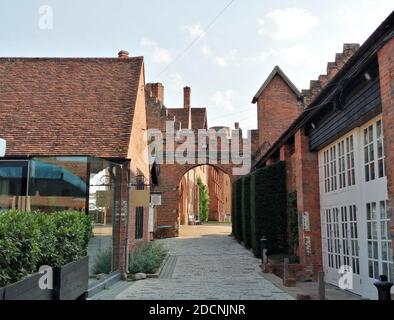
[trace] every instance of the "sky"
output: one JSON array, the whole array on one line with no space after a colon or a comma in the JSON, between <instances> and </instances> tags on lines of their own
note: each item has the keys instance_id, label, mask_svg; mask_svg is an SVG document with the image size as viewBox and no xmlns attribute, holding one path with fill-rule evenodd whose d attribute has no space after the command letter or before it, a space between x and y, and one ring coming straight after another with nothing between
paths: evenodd
<instances>
[{"instance_id":1,"label":"sky","mask_svg":"<svg viewBox=\"0 0 394 320\"><path fill-rule=\"evenodd\" d=\"M165 106L170 107L183 107L183 86L192 87L192 107L207 107L209 126L232 126L239 121L243 130L257 128L256 106L251 103L253 97L275 66L279 65L299 89L308 89L310 80L317 79L320 74L325 74L327 62L335 60L335 53L342 52L343 43L363 43L394 9L394 0L354 0L294 1L278 0L274 1L252 0L203 0L196 1L172 0L0 0L0 57L116 57L119 50L128 50L131 56L145 56L146 82L162 82L165 88Z\"/></svg>"}]
</instances>

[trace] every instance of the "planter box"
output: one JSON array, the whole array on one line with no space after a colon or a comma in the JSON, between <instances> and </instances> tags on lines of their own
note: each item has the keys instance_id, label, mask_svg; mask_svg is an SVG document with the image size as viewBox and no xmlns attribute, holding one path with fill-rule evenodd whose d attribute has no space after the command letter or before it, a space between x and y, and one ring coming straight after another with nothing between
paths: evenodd
<instances>
[{"instance_id":1,"label":"planter box","mask_svg":"<svg viewBox=\"0 0 394 320\"><path fill-rule=\"evenodd\" d=\"M43 290L39 288L39 279L44 275L37 273L24 279L0 289L0 301L2 296L1 292L3 289L3 299L6 300L53 300L53 290Z\"/></svg>"},{"instance_id":2,"label":"planter box","mask_svg":"<svg viewBox=\"0 0 394 320\"><path fill-rule=\"evenodd\" d=\"M74 300L82 298L86 298L86 295L88 290L89 268L89 257L85 257L80 260L66 265L61 267L54 268L54 300Z\"/></svg>"},{"instance_id":3,"label":"planter box","mask_svg":"<svg viewBox=\"0 0 394 320\"><path fill-rule=\"evenodd\" d=\"M88 285L88 256L80 260L61 267L57 267L53 269L53 290L43 290L39 288L39 281L43 274L36 273L24 279L0 289L0 300L74 300L83 297L87 293Z\"/></svg>"}]
</instances>

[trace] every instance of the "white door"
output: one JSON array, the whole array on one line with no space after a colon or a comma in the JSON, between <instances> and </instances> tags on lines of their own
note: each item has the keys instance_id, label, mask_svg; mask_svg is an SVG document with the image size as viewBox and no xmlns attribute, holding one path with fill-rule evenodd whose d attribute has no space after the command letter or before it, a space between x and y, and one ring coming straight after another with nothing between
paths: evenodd
<instances>
[{"instance_id":1,"label":"white door","mask_svg":"<svg viewBox=\"0 0 394 320\"><path fill-rule=\"evenodd\" d=\"M393 273L392 246L390 230L390 221L387 214L387 202L388 198L387 183L387 178L385 174L383 124L381 118L379 117L360 128L360 139L363 147L362 166L362 172L363 198L362 207L364 214L364 227L365 236L362 240L365 258L365 277L364 296L371 299L377 299L377 290L373 284L378 280L380 275L387 275L390 280L394 280Z\"/></svg>"},{"instance_id":2,"label":"white door","mask_svg":"<svg viewBox=\"0 0 394 320\"><path fill-rule=\"evenodd\" d=\"M320 176L323 264L326 274L327 282L339 286L339 269L344 266L350 266L353 272L353 288L349 290L370 299L377 299L377 291L373 283L383 274L387 275L394 281L391 244L391 238L387 213L387 180L384 167L383 128L381 117L377 117L365 125L352 131L323 150L319 152L319 166Z\"/></svg>"}]
</instances>

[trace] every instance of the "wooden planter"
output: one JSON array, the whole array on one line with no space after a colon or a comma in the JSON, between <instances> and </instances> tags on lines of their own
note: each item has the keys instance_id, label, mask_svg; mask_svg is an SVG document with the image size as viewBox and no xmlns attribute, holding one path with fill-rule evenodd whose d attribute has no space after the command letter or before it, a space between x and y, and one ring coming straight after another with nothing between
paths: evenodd
<instances>
[{"instance_id":1,"label":"wooden planter","mask_svg":"<svg viewBox=\"0 0 394 320\"><path fill-rule=\"evenodd\" d=\"M52 300L53 296L53 290L43 290L39 288L39 279L44 275L37 273L24 279L0 289L4 291L3 296L4 300Z\"/></svg>"},{"instance_id":2,"label":"wooden planter","mask_svg":"<svg viewBox=\"0 0 394 320\"><path fill-rule=\"evenodd\" d=\"M85 257L80 260L66 265L61 267L54 268L54 300L72 300L81 299L85 298L88 290L89 268L89 257Z\"/></svg>"},{"instance_id":3,"label":"wooden planter","mask_svg":"<svg viewBox=\"0 0 394 320\"><path fill-rule=\"evenodd\" d=\"M43 290L39 288L39 280L44 275L37 273L32 275L24 279L0 289L0 300L73 300L85 297L88 287L88 278L89 274L88 269L88 257L85 257L80 260L61 267L55 267L53 270L53 290Z\"/></svg>"}]
</instances>

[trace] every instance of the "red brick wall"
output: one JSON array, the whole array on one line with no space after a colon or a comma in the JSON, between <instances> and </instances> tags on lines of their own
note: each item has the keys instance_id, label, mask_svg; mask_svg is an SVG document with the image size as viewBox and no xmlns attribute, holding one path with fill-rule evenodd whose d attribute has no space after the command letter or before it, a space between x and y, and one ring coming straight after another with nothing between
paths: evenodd
<instances>
[{"instance_id":1,"label":"red brick wall","mask_svg":"<svg viewBox=\"0 0 394 320\"><path fill-rule=\"evenodd\" d=\"M302 110L299 105L297 97L291 89L279 75L276 75L258 99L258 119L259 141L259 145L263 145L267 141L271 146L290 125L300 113Z\"/></svg>"},{"instance_id":2,"label":"red brick wall","mask_svg":"<svg viewBox=\"0 0 394 320\"><path fill-rule=\"evenodd\" d=\"M309 151L309 139L304 134L302 129L295 134L295 168L296 178L297 204L299 213L309 213L310 231L306 231L300 225L299 230L299 250L300 262L304 265L305 271L311 275L315 275L322 267L321 231L320 210L319 173L318 170L318 153ZM306 242L308 236L311 240L311 252L307 253Z\"/></svg>"},{"instance_id":3,"label":"red brick wall","mask_svg":"<svg viewBox=\"0 0 394 320\"><path fill-rule=\"evenodd\" d=\"M385 143L386 166L386 170L388 181L389 205L389 213L391 217L392 234L394 237L394 160L394 38L393 38L382 47L378 54L379 68L381 92L383 115Z\"/></svg>"}]
</instances>

